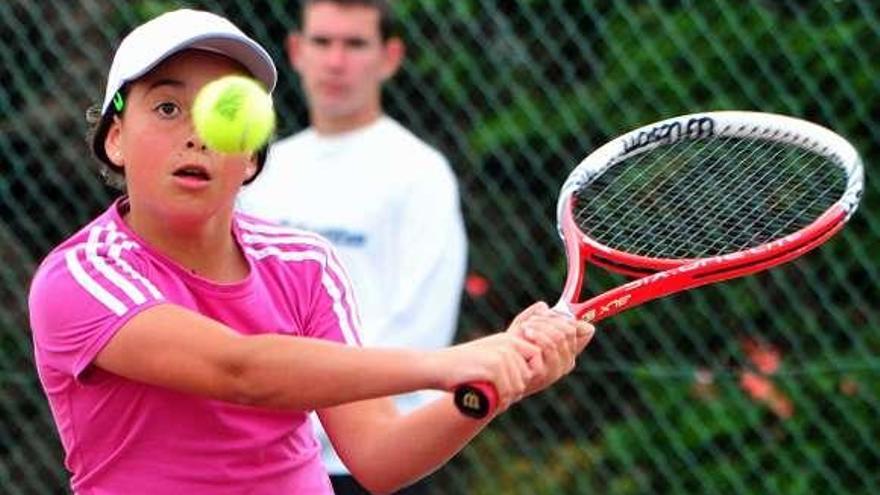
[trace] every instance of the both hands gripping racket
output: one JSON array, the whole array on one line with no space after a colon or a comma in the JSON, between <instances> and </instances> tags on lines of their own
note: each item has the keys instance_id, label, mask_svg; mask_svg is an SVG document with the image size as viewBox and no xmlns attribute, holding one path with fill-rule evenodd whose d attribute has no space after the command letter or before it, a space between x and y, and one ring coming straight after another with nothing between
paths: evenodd
<instances>
[{"instance_id":1,"label":"both hands gripping racket","mask_svg":"<svg viewBox=\"0 0 880 495\"><path fill-rule=\"evenodd\" d=\"M647 301L700 286L756 273L800 257L836 234L856 210L863 188L863 170L860 156L848 141L824 127L792 117L758 112L723 111L680 116L641 127L610 141L586 157L569 176L562 187L557 206L558 226L567 254L567 278L560 300L553 309L576 318L596 322ZM463 414L477 418L488 416L497 405L497 394L492 384L480 382L461 385L455 390L455 403ZM580 296L588 263L636 278L632 281L584 301Z\"/></svg>"}]
</instances>

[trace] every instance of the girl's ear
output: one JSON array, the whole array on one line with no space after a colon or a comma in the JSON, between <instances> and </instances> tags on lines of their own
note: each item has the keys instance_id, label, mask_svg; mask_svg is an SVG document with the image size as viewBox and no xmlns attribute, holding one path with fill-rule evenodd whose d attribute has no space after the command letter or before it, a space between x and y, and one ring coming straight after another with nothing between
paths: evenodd
<instances>
[{"instance_id":1,"label":"girl's ear","mask_svg":"<svg viewBox=\"0 0 880 495\"><path fill-rule=\"evenodd\" d=\"M124 154L121 145L121 121L118 116L114 116L113 120L105 137L104 142L105 153L112 163L120 167L124 167Z\"/></svg>"}]
</instances>

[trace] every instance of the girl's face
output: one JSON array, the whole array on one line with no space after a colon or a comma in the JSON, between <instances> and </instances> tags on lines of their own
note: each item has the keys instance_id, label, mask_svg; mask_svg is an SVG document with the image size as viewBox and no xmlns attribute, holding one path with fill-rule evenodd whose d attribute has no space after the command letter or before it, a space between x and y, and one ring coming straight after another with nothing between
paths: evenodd
<instances>
[{"instance_id":1,"label":"girl's face","mask_svg":"<svg viewBox=\"0 0 880 495\"><path fill-rule=\"evenodd\" d=\"M170 57L146 75L130 85L122 116L116 118L107 135L105 146L109 158L124 169L132 214L148 214L168 222L204 222L218 214L231 214L234 198L243 182L256 171L255 158L244 154L223 154L207 149L194 131L190 114L193 101L199 89L207 83L224 75L246 73L235 61L221 55L197 50L187 50Z\"/></svg>"}]
</instances>

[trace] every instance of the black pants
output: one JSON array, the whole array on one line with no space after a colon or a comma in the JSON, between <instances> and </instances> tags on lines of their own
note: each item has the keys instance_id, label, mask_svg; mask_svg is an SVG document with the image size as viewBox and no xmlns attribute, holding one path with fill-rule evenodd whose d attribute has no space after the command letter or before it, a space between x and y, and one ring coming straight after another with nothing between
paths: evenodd
<instances>
[{"instance_id":1,"label":"black pants","mask_svg":"<svg viewBox=\"0 0 880 495\"><path fill-rule=\"evenodd\" d=\"M334 491L335 495L370 495L370 492L365 489L350 475L331 475L330 478ZM412 485L393 493L396 495L428 495L428 479L431 477L426 477Z\"/></svg>"}]
</instances>

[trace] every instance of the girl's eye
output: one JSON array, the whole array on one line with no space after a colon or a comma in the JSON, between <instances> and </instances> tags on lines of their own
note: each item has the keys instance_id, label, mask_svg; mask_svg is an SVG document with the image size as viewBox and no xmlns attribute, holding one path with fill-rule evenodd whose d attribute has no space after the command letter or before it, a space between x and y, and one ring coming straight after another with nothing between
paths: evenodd
<instances>
[{"instance_id":1,"label":"girl's eye","mask_svg":"<svg viewBox=\"0 0 880 495\"><path fill-rule=\"evenodd\" d=\"M158 104L155 110L163 117L172 117L176 116L179 112L179 108L176 103L166 102Z\"/></svg>"}]
</instances>

